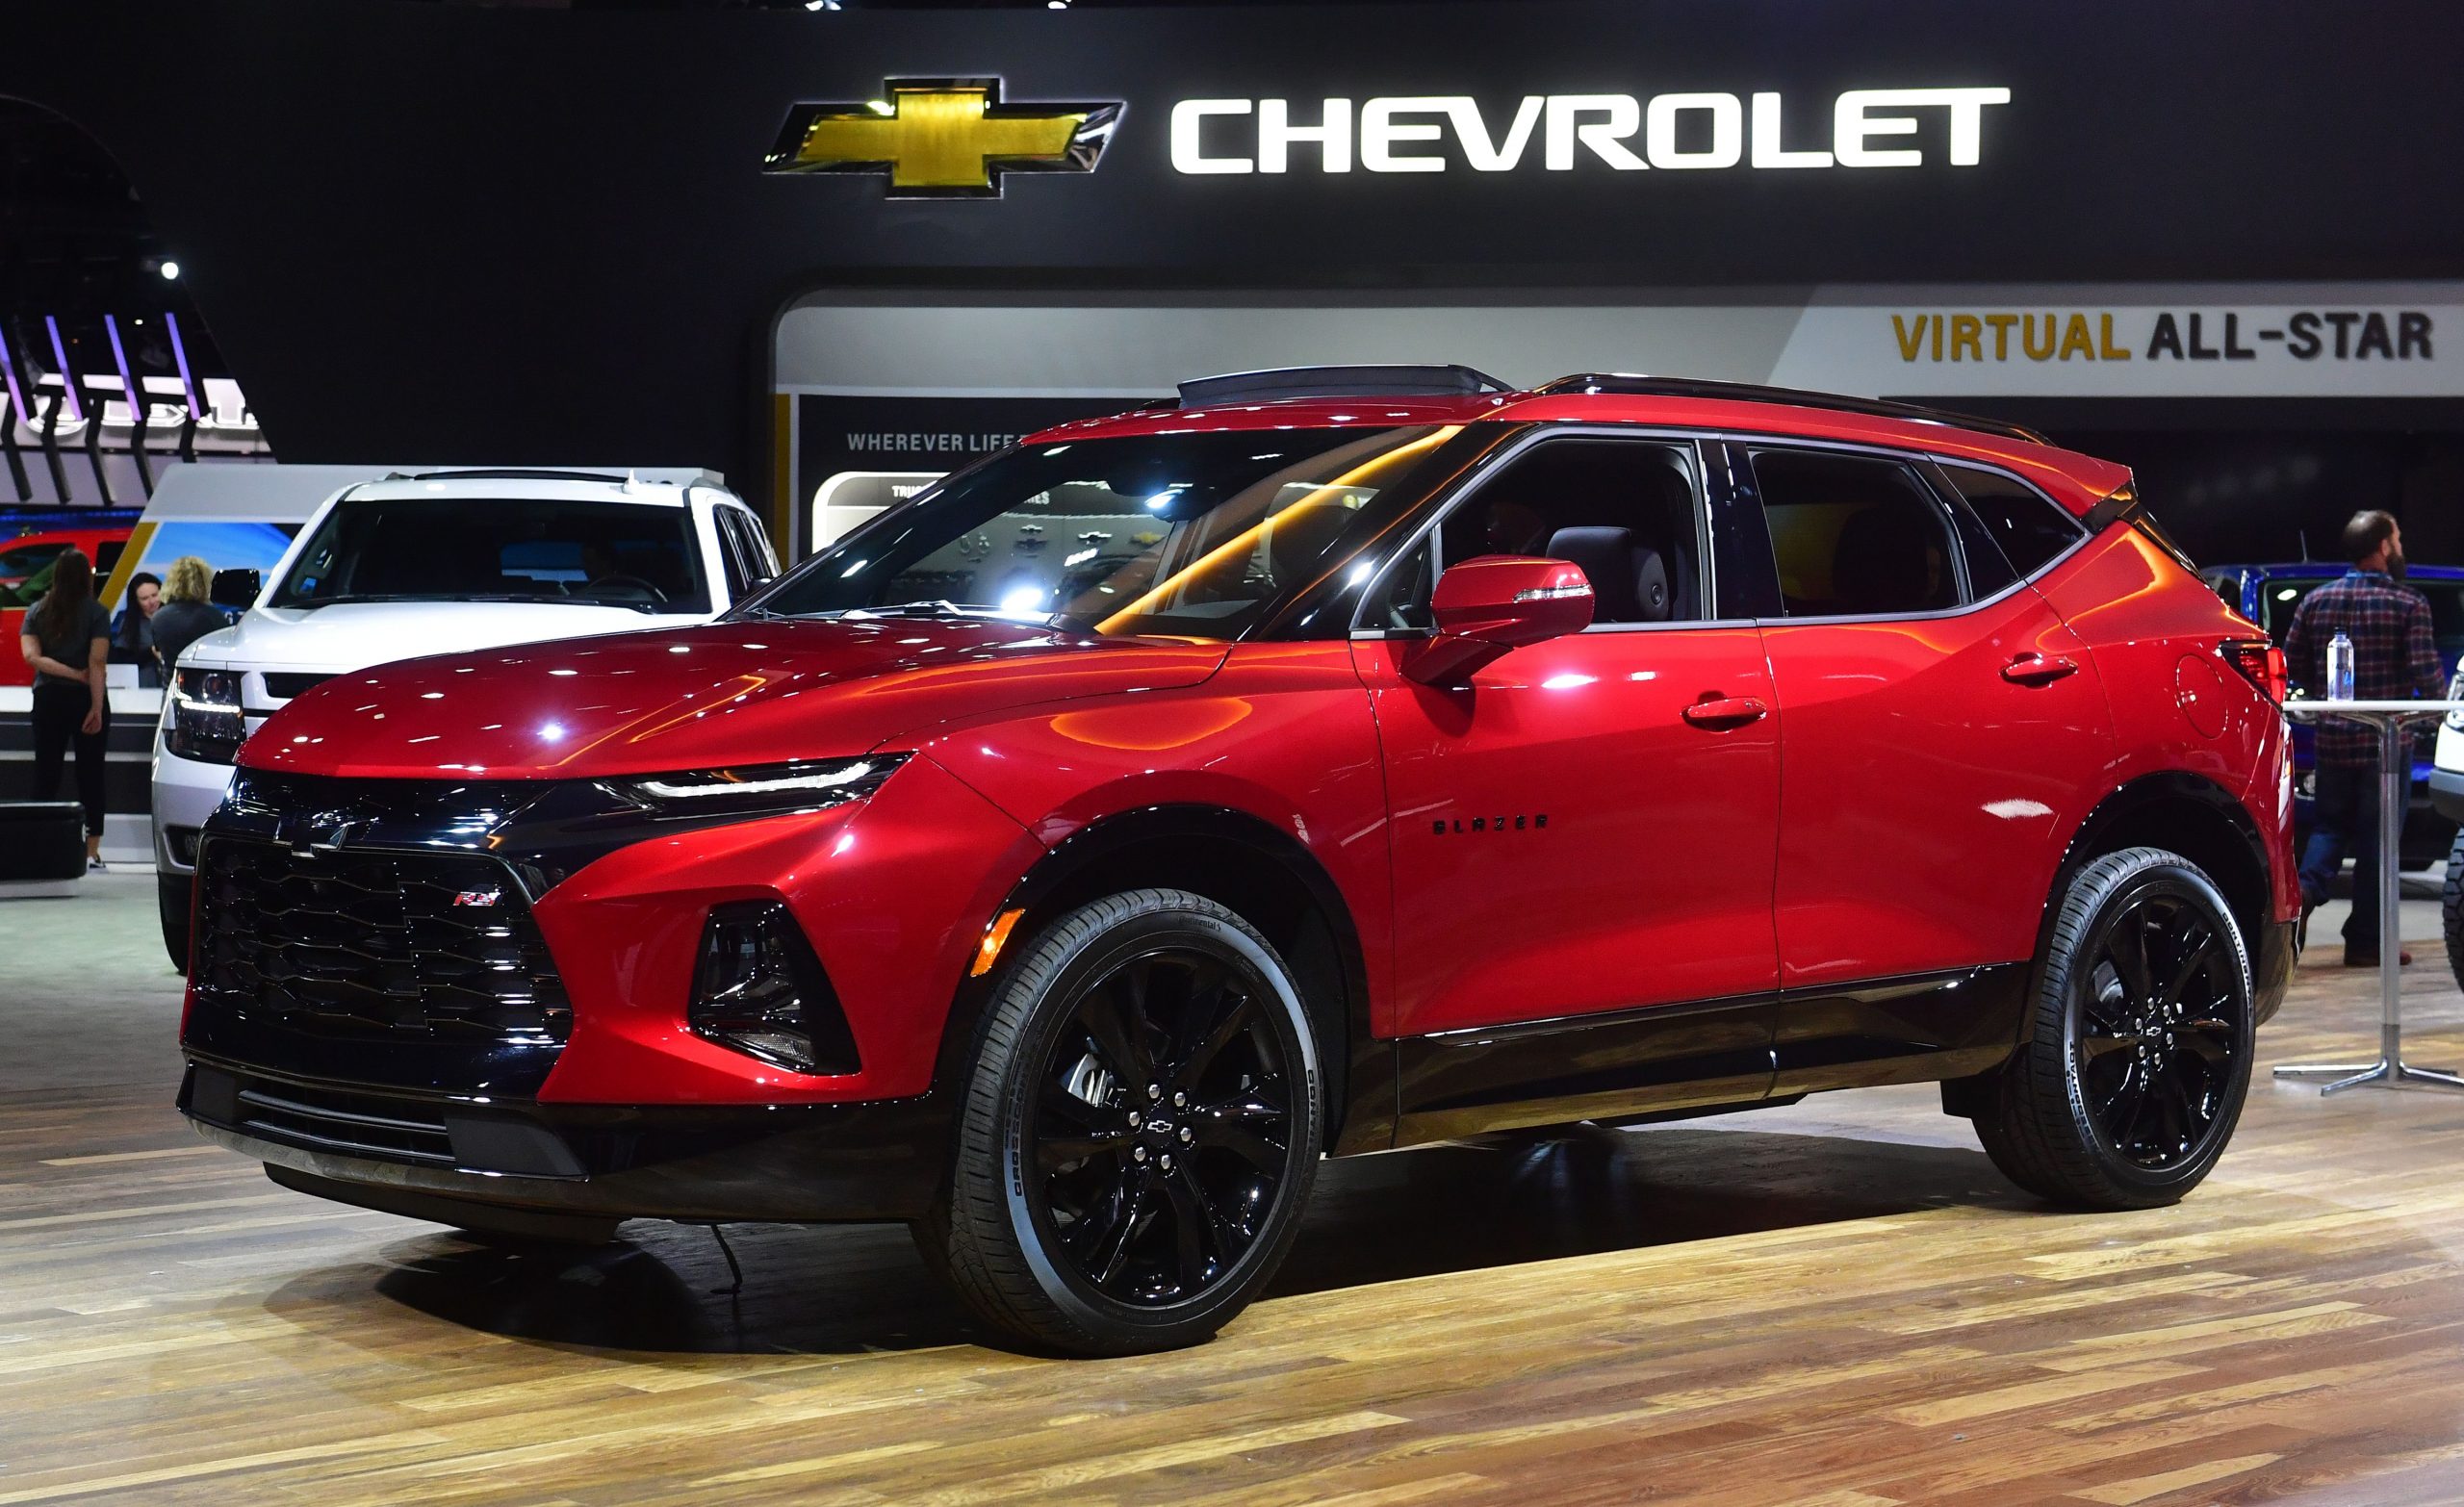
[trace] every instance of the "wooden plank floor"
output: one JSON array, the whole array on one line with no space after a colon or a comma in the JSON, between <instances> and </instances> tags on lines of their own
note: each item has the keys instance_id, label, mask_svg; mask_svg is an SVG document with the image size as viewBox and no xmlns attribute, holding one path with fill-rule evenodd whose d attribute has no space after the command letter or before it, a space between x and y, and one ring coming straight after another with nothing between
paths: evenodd
<instances>
[{"instance_id":1,"label":"wooden plank floor","mask_svg":"<svg viewBox=\"0 0 2464 1507\"><path fill-rule=\"evenodd\" d=\"M474 1249L429 1227L296 1197L186 1132L162 1086L0 1095L0 1503L1528 1503L2453 1502L2464 1497L2464 1097L2367 1091L2329 1101L2263 1080L2220 1172L2180 1209L2109 1217L2046 1213L2006 1187L1926 1089L1831 1096L1786 1111L1520 1147L1450 1147L1330 1165L1304 1238L1276 1291L1211 1346L1135 1362L1057 1363L989 1348L925 1275L901 1230L738 1228L744 1295L715 1295L727 1272L707 1231L639 1225L630 1244L576 1264ZM2261 1061L2354 1054L2375 1035L2372 979L2319 967L2263 1038ZM2419 943L2420 1061L2464 1063L2464 1001Z\"/></svg>"}]
</instances>

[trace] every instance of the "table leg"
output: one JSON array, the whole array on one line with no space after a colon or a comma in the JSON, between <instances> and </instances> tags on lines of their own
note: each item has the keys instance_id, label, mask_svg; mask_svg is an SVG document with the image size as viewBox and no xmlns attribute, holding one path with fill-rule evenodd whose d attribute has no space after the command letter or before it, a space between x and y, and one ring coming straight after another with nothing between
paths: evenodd
<instances>
[{"instance_id":1,"label":"table leg","mask_svg":"<svg viewBox=\"0 0 2464 1507\"><path fill-rule=\"evenodd\" d=\"M2407 731L2399 719L2387 718L2380 722L2381 742L2379 873L2374 877L2379 892L2378 942L2381 1005L2381 1046L2378 1060L2369 1064L2323 1064L2280 1066L2272 1070L2278 1078L2330 1077L2336 1080L2322 1086L2322 1096L2376 1082L2393 1088L2406 1083L2464 1089L2464 1078L2445 1071L2413 1067L2401 1058L2400 839L2409 798L2410 762ZM2355 888L2373 880L2356 872Z\"/></svg>"}]
</instances>

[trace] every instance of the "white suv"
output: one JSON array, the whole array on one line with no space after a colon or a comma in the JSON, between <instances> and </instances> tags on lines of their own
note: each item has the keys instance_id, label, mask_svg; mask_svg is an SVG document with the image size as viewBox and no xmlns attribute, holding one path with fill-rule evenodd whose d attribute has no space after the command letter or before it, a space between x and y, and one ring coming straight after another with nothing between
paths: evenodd
<instances>
[{"instance_id":1,"label":"white suv","mask_svg":"<svg viewBox=\"0 0 2464 1507\"><path fill-rule=\"evenodd\" d=\"M757 515L713 478L651 482L628 474L556 471L471 470L398 474L345 488L320 506L235 626L198 640L182 654L166 696L153 763L151 806L165 943L175 963L186 969L197 831L229 787L238 747L273 711L319 680L390 660L522 643L678 626L710 619L778 573L776 559Z\"/></svg>"}]
</instances>

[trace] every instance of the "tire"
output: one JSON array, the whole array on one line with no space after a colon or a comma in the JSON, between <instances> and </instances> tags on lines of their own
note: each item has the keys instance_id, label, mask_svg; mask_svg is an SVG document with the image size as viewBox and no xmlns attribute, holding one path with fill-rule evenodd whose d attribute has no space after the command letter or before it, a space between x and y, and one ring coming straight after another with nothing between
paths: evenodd
<instances>
[{"instance_id":1,"label":"tire","mask_svg":"<svg viewBox=\"0 0 2464 1507\"><path fill-rule=\"evenodd\" d=\"M2246 945L2220 891L2204 872L2178 854L2136 847L2096 858L2069 881L2037 967L2031 1006L2018 1048L2002 1070L1982 1082L1973 1115L1980 1137L1995 1165L2023 1188L2066 1206L2102 1210L2151 1208L2175 1203L2206 1177L2228 1142L2247 1092L2254 1030L2254 992Z\"/></svg>"},{"instance_id":2,"label":"tire","mask_svg":"<svg viewBox=\"0 0 2464 1507\"><path fill-rule=\"evenodd\" d=\"M1321 1077L1307 1017L1286 965L1255 929L1222 906L1185 891L1143 889L1110 896L1068 912L1040 931L997 983L956 1112L950 1173L937 1208L915 1226L918 1246L976 1315L1030 1345L1081 1356L1145 1353L1203 1342L1240 1312L1278 1268L1296 1231L1323 1140Z\"/></svg>"},{"instance_id":3,"label":"tire","mask_svg":"<svg viewBox=\"0 0 2464 1507\"><path fill-rule=\"evenodd\" d=\"M2460 985L2464 987L2464 830L2459 830L2450 853L2442 896L2443 932L2451 971Z\"/></svg>"},{"instance_id":4,"label":"tire","mask_svg":"<svg viewBox=\"0 0 2464 1507\"><path fill-rule=\"evenodd\" d=\"M158 906L164 943L176 972L184 976L189 972L192 946L192 892L194 879L167 873L158 875Z\"/></svg>"}]
</instances>

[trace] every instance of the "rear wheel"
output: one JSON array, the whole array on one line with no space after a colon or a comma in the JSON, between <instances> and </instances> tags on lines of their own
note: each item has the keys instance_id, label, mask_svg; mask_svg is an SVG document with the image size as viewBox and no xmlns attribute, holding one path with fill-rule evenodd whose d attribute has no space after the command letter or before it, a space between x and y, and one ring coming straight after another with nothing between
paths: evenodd
<instances>
[{"instance_id":1,"label":"rear wheel","mask_svg":"<svg viewBox=\"0 0 2464 1507\"><path fill-rule=\"evenodd\" d=\"M2442 895L2443 928L2447 953L2451 972L2460 985L2464 985L2464 830L2459 830L2449 856Z\"/></svg>"},{"instance_id":2,"label":"rear wheel","mask_svg":"<svg viewBox=\"0 0 2464 1507\"><path fill-rule=\"evenodd\" d=\"M1240 916L1194 893L1151 888L1107 897L1063 916L1038 934L999 988L958 1114L950 1180L938 1207L916 1227L920 1249L984 1319L1032 1343L1079 1354L1134 1354L1203 1341L1245 1307L1282 1262L1314 1176L1322 1127L1316 1056L1299 997L1275 951Z\"/></svg>"},{"instance_id":3,"label":"rear wheel","mask_svg":"<svg viewBox=\"0 0 2464 1507\"><path fill-rule=\"evenodd\" d=\"M2207 1176L2237 1124L2249 1078L2254 993L2245 941L2214 881L2187 858L2159 849L2138 848L2099 857L2075 876L2064 897L2040 964L2028 1029L2009 1064L1979 1086L1975 1119L1981 1140L1997 1166L2021 1187L2058 1202L2096 1209L2145 1208L2175 1202Z\"/></svg>"}]
</instances>

